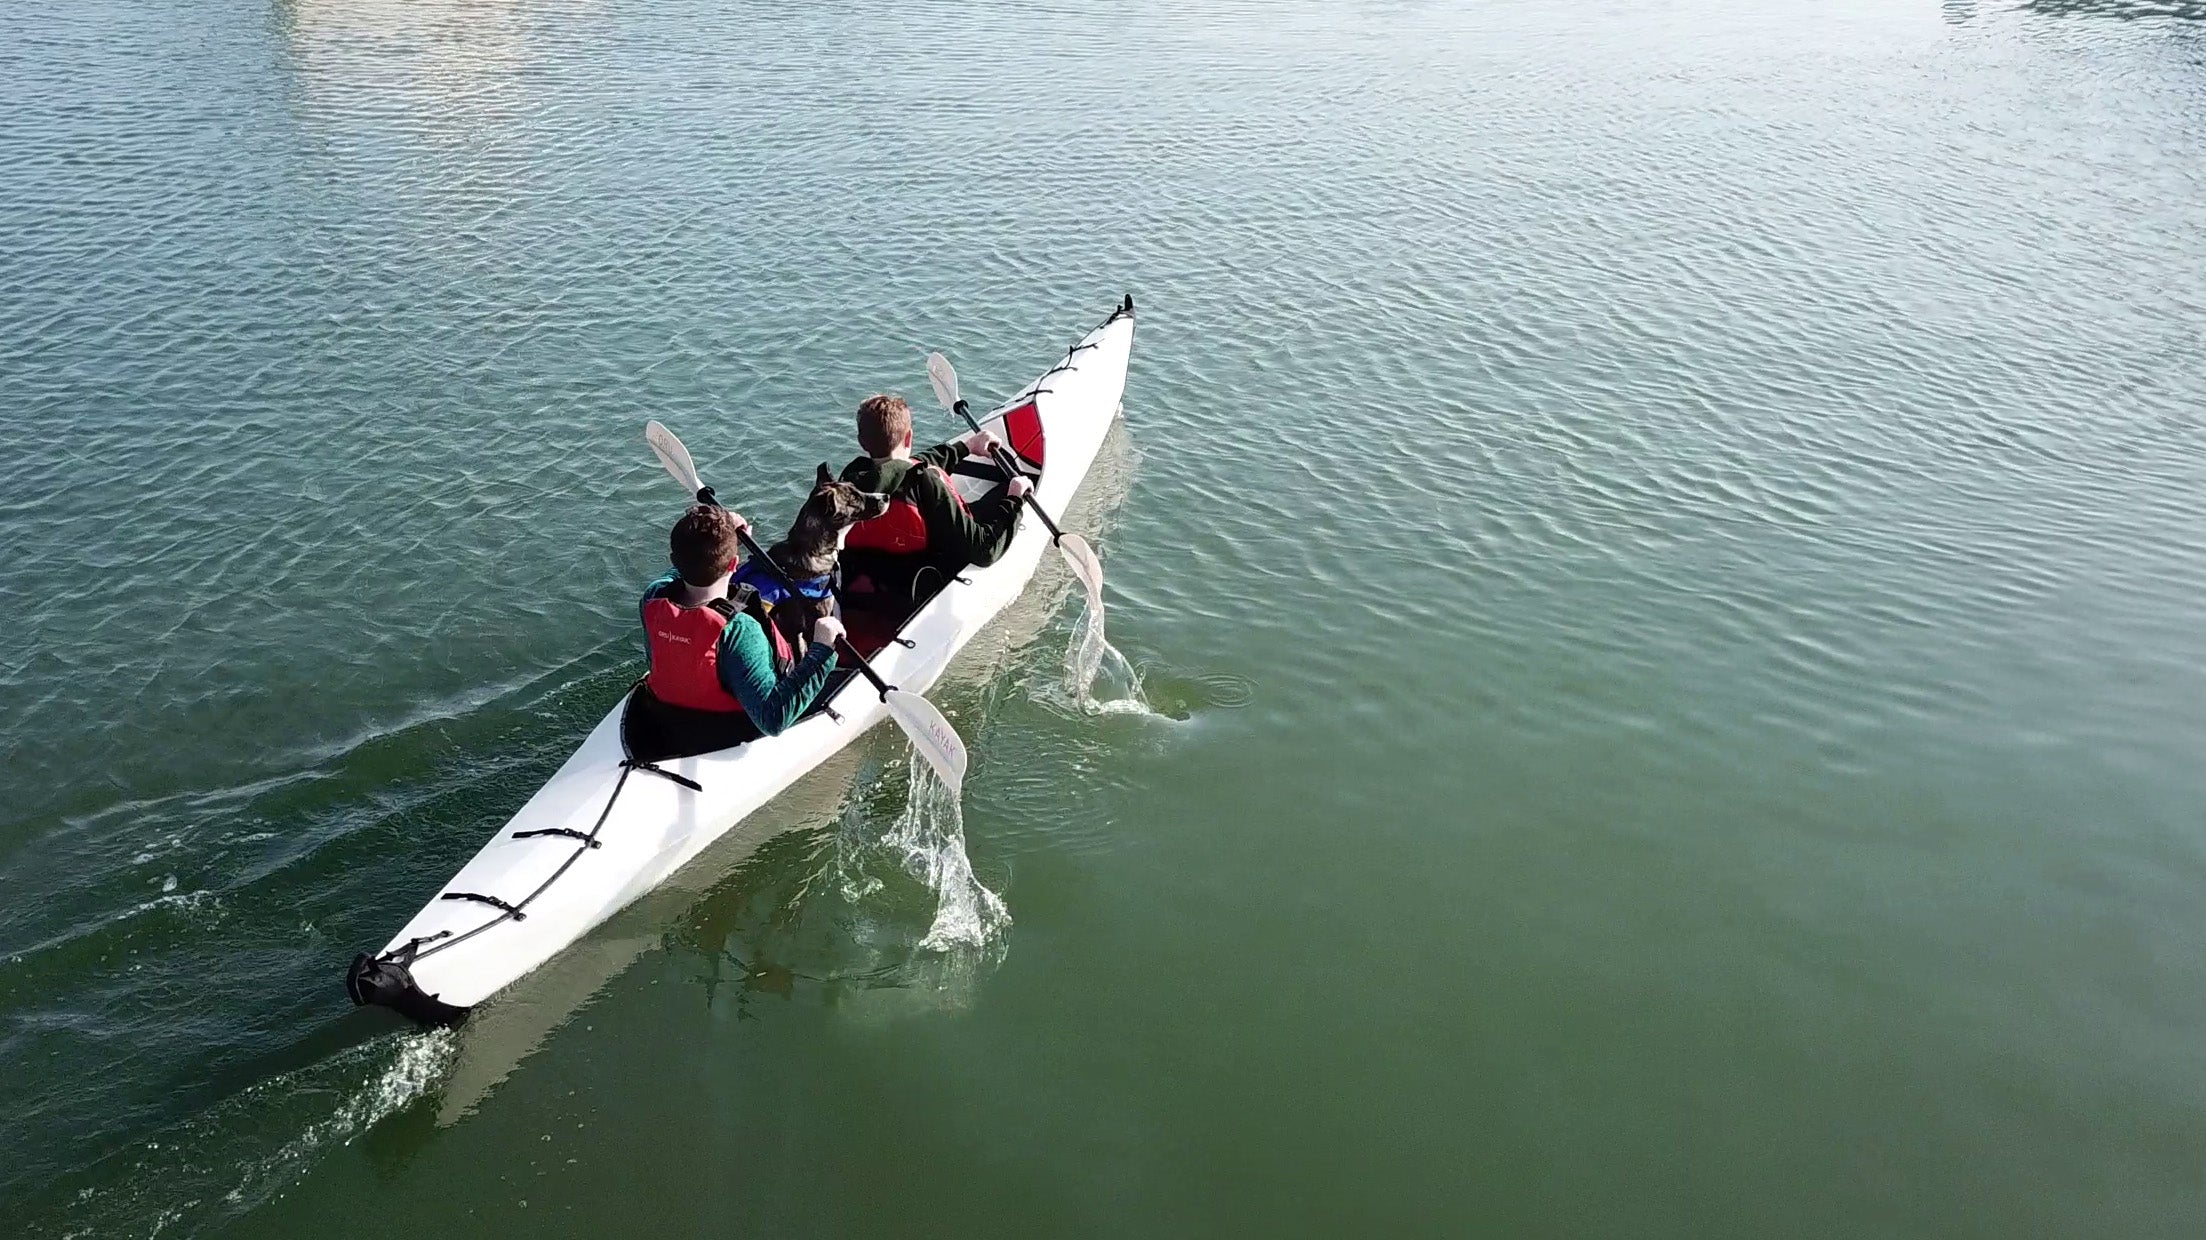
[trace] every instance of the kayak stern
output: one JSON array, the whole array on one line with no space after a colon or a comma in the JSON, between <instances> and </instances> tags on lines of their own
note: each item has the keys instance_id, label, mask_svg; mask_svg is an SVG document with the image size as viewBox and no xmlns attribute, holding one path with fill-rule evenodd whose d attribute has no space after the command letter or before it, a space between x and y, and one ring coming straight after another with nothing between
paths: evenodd
<instances>
[{"instance_id":1,"label":"kayak stern","mask_svg":"<svg viewBox=\"0 0 2206 1240\"><path fill-rule=\"evenodd\" d=\"M357 954L346 975L346 990L355 1005L388 1007L423 1025L434 1027L453 1027L464 1020L471 1009L445 1003L421 989L407 965L395 959L381 960L364 952Z\"/></svg>"}]
</instances>

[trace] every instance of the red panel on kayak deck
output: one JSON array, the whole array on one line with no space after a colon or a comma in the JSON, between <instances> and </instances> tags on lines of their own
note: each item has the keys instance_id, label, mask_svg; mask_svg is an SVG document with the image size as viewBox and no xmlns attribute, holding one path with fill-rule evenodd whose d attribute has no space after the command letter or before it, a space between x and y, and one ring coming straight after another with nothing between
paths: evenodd
<instances>
[{"instance_id":1,"label":"red panel on kayak deck","mask_svg":"<svg viewBox=\"0 0 2206 1240\"><path fill-rule=\"evenodd\" d=\"M1035 402L1029 401L1005 413L1004 419L1009 445L1021 457L1039 466L1045 463L1043 429Z\"/></svg>"}]
</instances>

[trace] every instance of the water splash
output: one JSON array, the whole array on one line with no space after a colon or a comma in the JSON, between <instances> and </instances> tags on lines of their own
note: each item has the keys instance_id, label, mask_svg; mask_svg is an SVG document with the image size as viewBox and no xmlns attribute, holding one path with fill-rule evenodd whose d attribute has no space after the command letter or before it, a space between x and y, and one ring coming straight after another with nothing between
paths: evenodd
<instances>
[{"instance_id":1,"label":"water splash","mask_svg":"<svg viewBox=\"0 0 2206 1240\"><path fill-rule=\"evenodd\" d=\"M1087 714L1154 714L1143 695L1141 675L1126 656L1109 643L1105 635L1105 617L1100 607L1086 607L1066 649L1063 662L1064 678L1052 697L1061 697L1063 703Z\"/></svg>"},{"instance_id":2,"label":"water splash","mask_svg":"<svg viewBox=\"0 0 2206 1240\"><path fill-rule=\"evenodd\" d=\"M915 881L931 900L930 923L916 945L921 953L942 953L990 945L1012 921L1003 900L975 876L966 850L961 805L926 762L915 754L908 757L902 807L886 832L875 837L871 824L879 820L868 812L873 797L856 799L846 810L843 829L838 835L833 865L841 898L850 905L870 904L879 912L904 904L905 894L918 895L903 885L898 875Z\"/></svg>"},{"instance_id":3,"label":"water splash","mask_svg":"<svg viewBox=\"0 0 2206 1240\"><path fill-rule=\"evenodd\" d=\"M919 945L922 950L945 952L958 948L985 946L1012 921L1003 900L975 877L965 845L961 803L916 753L909 759L907 804L883 843L899 854L905 871L935 892L937 903L933 921Z\"/></svg>"}]
</instances>

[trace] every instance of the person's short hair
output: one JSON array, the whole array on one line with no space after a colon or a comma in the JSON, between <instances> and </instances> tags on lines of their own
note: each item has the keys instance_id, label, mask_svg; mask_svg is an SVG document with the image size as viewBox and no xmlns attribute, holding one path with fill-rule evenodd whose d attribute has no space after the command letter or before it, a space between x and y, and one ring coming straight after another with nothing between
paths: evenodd
<instances>
[{"instance_id":1,"label":"person's short hair","mask_svg":"<svg viewBox=\"0 0 2206 1240\"><path fill-rule=\"evenodd\" d=\"M718 505L699 504L690 508L670 531L669 546L671 563L684 581L693 586L708 586L732 569L740 547L737 520Z\"/></svg>"},{"instance_id":2,"label":"person's short hair","mask_svg":"<svg viewBox=\"0 0 2206 1240\"><path fill-rule=\"evenodd\" d=\"M857 432L861 449L870 457L879 458L888 457L907 441L911 433L912 424L910 408L904 399L895 395L877 394L861 402L857 410Z\"/></svg>"}]
</instances>

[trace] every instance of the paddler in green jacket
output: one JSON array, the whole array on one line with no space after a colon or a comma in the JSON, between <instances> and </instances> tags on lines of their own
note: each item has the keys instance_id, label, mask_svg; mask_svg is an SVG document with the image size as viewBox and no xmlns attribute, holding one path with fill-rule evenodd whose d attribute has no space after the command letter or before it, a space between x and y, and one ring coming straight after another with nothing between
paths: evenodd
<instances>
[{"instance_id":1,"label":"paddler in green jacket","mask_svg":"<svg viewBox=\"0 0 2206 1240\"><path fill-rule=\"evenodd\" d=\"M886 394L869 397L858 406L856 418L859 444L865 455L855 458L841 471L840 480L892 497L888 512L850 528L844 545L846 575L855 593L865 593L874 576L885 593L911 590L911 579L928 568L950 577L968 565L991 565L1007 550L1016 531L1020 500L1032 486L1025 476L1014 477L1002 488L969 506L950 485L945 472L971 456L987 457L996 438L984 431L914 453L911 410L903 398Z\"/></svg>"}]
</instances>

